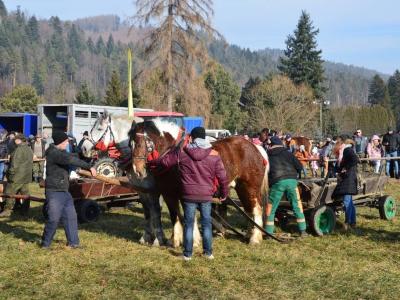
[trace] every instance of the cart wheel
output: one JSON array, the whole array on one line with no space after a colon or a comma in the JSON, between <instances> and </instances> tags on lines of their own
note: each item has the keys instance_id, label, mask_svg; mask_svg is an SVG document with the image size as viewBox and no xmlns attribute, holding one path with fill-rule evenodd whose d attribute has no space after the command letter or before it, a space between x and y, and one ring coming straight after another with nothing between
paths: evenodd
<instances>
[{"instance_id":1,"label":"cart wheel","mask_svg":"<svg viewBox=\"0 0 400 300\"><path fill-rule=\"evenodd\" d=\"M82 223L90 223L97 222L100 216L100 207L98 203L96 201L92 200L82 200L78 205L77 210L78 220Z\"/></svg>"},{"instance_id":2,"label":"cart wheel","mask_svg":"<svg viewBox=\"0 0 400 300\"><path fill-rule=\"evenodd\" d=\"M96 170L98 174L103 176L112 178L120 175L117 167L114 162L114 159L110 158L106 157L108 158L102 158L95 162L93 166Z\"/></svg>"},{"instance_id":3,"label":"cart wheel","mask_svg":"<svg viewBox=\"0 0 400 300\"><path fill-rule=\"evenodd\" d=\"M42 212L45 219L47 220L48 216L48 204L46 200L43 204L42 208Z\"/></svg>"},{"instance_id":4,"label":"cart wheel","mask_svg":"<svg viewBox=\"0 0 400 300\"><path fill-rule=\"evenodd\" d=\"M326 205L322 205L312 210L310 216L310 220L309 224L313 233L318 236L329 235L336 226L336 216L334 211L331 207Z\"/></svg>"},{"instance_id":5,"label":"cart wheel","mask_svg":"<svg viewBox=\"0 0 400 300\"><path fill-rule=\"evenodd\" d=\"M379 208L380 218L386 220L390 220L394 219L396 211L396 203L394 199L390 196L389 195L385 195L385 196L380 197L379 202Z\"/></svg>"}]
</instances>

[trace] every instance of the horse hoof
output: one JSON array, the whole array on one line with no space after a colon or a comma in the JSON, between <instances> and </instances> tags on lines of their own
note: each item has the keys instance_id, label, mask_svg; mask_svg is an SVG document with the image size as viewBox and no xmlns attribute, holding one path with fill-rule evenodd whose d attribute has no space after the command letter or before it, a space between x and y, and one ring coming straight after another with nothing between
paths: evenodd
<instances>
[{"instance_id":1,"label":"horse hoof","mask_svg":"<svg viewBox=\"0 0 400 300\"><path fill-rule=\"evenodd\" d=\"M259 246L260 244L260 242L259 241L251 240L249 242L250 247L251 246Z\"/></svg>"}]
</instances>

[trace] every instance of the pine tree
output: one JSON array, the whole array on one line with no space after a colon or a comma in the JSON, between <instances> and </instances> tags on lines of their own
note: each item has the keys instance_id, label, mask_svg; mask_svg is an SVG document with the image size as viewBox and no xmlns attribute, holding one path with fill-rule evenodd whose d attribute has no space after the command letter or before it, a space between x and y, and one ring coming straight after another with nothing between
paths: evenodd
<instances>
[{"instance_id":1,"label":"pine tree","mask_svg":"<svg viewBox=\"0 0 400 300\"><path fill-rule=\"evenodd\" d=\"M286 46L285 55L288 58L281 57L279 58L281 65L277 67L282 73L286 75L296 84L304 83L313 89L315 98L321 100L328 89L323 84L326 79L324 76L324 70L322 66L324 60L321 59L322 50L316 50L317 47L316 36L319 32L319 29L315 30L309 14L304 11L302 11L297 27L294 31L294 35L289 35L285 42Z\"/></svg>"},{"instance_id":2,"label":"pine tree","mask_svg":"<svg viewBox=\"0 0 400 300\"><path fill-rule=\"evenodd\" d=\"M104 99L105 100L104 104L107 106L121 106L122 103L124 99L124 93L118 73L114 69L109 84L108 90L106 91L106 95Z\"/></svg>"},{"instance_id":3,"label":"pine tree","mask_svg":"<svg viewBox=\"0 0 400 300\"><path fill-rule=\"evenodd\" d=\"M27 35L31 42L39 42L40 40L39 27L38 22L35 16L32 16L29 20L27 25L26 28Z\"/></svg>"},{"instance_id":4,"label":"pine tree","mask_svg":"<svg viewBox=\"0 0 400 300\"><path fill-rule=\"evenodd\" d=\"M394 74L389 78L388 83L388 90L389 96L391 100L393 111L395 117L396 123L397 128L400 128L400 74L399 70L396 70Z\"/></svg>"},{"instance_id":5,"label":"pine tree","mask_svg":"<svg viewBox=\"0 0 400 300\"><path fill-rule=\"evenodd\" d=\"M28 86L17 85L12 91L11 93L5 95L2 99L0 106L0 111L17 112L36 113L37 109L37 105L40 103L40 99L36 92L35 88L27 85Z\"/></svg>"},{"instance_id":6,"label":"pine tree","mask_svg":"<svg viewBox=\"0 0 400 300\"><path fill-rule=\"evenodd\" d=\"M106 47L107 55L107 57L111 57L110 56L113 52L115 50L115 46L112 34L110 34Z\"/></svg>"},{"instance_id":7,"label":"pine tree","mask_svg":"<svg viewBox=\"0 0 400 300\"><path fill-rule=\"evenodd\" d=\"M0 0L0 21L3 18L7 17L8 13L3 1L4 0Z\"/></svg>"},{"instance_id":8,"label":"pine tree","mask_svg":"<svg viewBox=\"0 0 400 300\"><path fill-rule=\"evenodd\" d=\"M133 18L135 25L146 26L152 22L157 23L153 28L140 42L144 50L142 53L146 65L141 68L141 70L153 70L160 66L162 68L167 102L168 111L172 111L173 107L174 97L178 92L181 96L186 94L183 88L187 82L193 82L196 75L195 66L205 66L208 60L208 53L204 39L204 36L212 40L216 37L223 38L211 25L211 17L214 13L212 7L213 2L210 0L167 0L136 0L134 3L138 9L136 14Z\"/></svg>"},{"instance_id":9,"label":"pine tree","mask_svg":"<svg viewBox=\"0 0 400 300\"><path fill-rule=\"evenodd\" d=\"M86 46L75 25L76 24L72 24L70 31L69 31L67 36L68 40L68 44L71 55L78 61L78 57L83 50L84 50Z\"/></svg>"},{"instance_id":10,"label":"pine tree","mask_svg":"<svg viewBox=\"0 0 400 300\"><path fill-rule=\"evenodd\" d=\"M378 104L385 108L390 112L392 109L391 99L390 98L388 88L384 81L379 75L375 75L371 83L369 91L368 100L371 105Z\"/></svg>"},{"instance_id":11,"label":"pine tree","mask_svg":"<svg viewBox=\"0 0 400 300\"><path fill-rule=\"evenodd\" d=\"M76 95L76 102L79 104L83 104L92 105L97 103L96 98L92 90L89 85L89 83L85 80L84 80L81 85L81 86Z\"/></svg>"}]
</instances>

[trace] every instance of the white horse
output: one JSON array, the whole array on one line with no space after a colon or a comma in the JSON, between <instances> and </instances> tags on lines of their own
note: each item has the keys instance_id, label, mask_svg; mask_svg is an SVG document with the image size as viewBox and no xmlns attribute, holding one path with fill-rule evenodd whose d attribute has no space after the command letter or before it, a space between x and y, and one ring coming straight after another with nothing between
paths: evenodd
<instances>
[{"instance_id":1,"label":"white horse","mask_svg":"<svg viewBox=\"0 0 400 300\"><path fill-rule=\"evenodd\" d=\"M108 148L113 142L116 148L120 151L122 164L126 167L125 171L130 181L132 188L138 192L143 208L145 219L145 232L140 240L141 244L151 244L155 246L164 245L165 237L161 221L161 209L159 201L159 195L153 193L157 191L153 176L147 176L145 180L138 180L134 174L131 161L132 157L132 152L129 142L128 132L134 120L137 122L142 122L143 118L136 118L128 116L110 116L105 108L103 115L99 115L90 133L89 139L84 142L82 146L82 152L84 156L90 157L92 152L96 145L104 147L103 150ZM166 244L176 247L183 243L183 218L179 210L177 214L169 207L171 220L173 227L173 234ZM194 233L194 246L198 246L200 242L200 234L196 221ZM146 190L155 191L152 193L145 193ZM155 234L154 232L153 221L155 224Z\"/></svg>"}]
</instances>

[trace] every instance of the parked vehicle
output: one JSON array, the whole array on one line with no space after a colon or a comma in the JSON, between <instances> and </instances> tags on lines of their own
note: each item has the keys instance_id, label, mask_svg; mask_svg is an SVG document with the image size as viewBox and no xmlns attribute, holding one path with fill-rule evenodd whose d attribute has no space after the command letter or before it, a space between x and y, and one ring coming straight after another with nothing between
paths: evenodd
<instances>
[{"instance_id":1,"label":"parked vehicle","mask_svg":"<svg viewBox=\"0 0 400 300\"><path fill-rule=\"evenodd\" d=\"M17 131L23 133L27 136L31 135L36 135L37 131L38 115L36 114L21 113L13 112L8 112L6 113L0 113L0 134L1 136L11 131Z\"/></svg>"}]
</instances>

